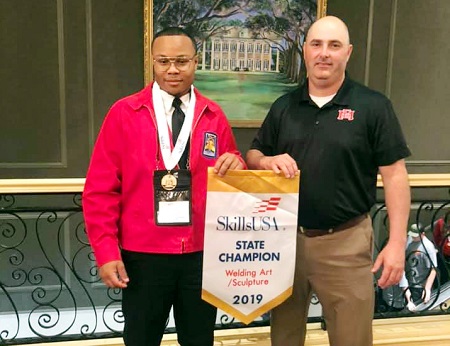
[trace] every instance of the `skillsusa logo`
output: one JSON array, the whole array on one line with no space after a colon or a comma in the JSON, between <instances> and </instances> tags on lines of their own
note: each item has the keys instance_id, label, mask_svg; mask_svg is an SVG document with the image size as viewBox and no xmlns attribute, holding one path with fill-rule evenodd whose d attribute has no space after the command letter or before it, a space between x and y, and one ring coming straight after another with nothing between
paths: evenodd
<instances>
[{"instance_id":1,"label":"skillsusa logo","mask_svg":"<svg viewBox=\"0 0 450 346\"><path fill-rule=\"evenodd\" d=\"M263 213L267 211L273 211L277 210L277 206L280 204L281 198L282 197L272 197L267 200L262 200L256 203L253 213Z\"/></svg>"},{"instance_id":2,"label":"skillsusa logo","mask_svg":"<svg viewBox=\"0 0 450 346\"><path fill-rule=\"evenodd\" d=\"M353 121L354 119L354 117L355 111L350 109L343 109L338 111L339 112L337 118L337 120L343 121L344 120Z\"/></svg>"}]
</instances>

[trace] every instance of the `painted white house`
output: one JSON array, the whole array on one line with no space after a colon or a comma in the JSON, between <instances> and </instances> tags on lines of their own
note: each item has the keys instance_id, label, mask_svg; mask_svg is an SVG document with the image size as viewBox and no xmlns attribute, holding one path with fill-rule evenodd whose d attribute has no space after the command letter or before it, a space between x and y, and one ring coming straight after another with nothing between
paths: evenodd
<instances>
[{"instance_id":1,"label":"painted white house","mask_svg":"<svg viewBox=\"0 0 450 346\"><path fill-rule=\"evenodd\" d=\"M255 38L250 29L239 27L229 27L219 34L212 36L206 41L204 41L201 51L202 55L200 66L201 70L222 71L238 71L261 72L279 72L280 60L280 54L275 44L281 44L281 38L271 34L268 38Z\"/></svg>"}]
</instances>

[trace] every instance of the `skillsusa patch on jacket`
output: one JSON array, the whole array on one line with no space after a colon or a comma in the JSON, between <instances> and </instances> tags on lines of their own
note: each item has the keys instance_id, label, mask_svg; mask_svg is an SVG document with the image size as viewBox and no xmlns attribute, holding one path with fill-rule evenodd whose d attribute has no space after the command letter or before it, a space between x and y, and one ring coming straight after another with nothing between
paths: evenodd
<instances>
[{"instance_id":1,"label":"skillsusa patch on jacket","mask_svg":"<svg viewBox=\"0 0 450 346\"><path fill-rule=\"evenodd\" d=\"M217 135L213 133L209 132L205 132L204 137L202 154L206 157L211 158L216 158L217 156Z\"/></svg>"}]
</instances>

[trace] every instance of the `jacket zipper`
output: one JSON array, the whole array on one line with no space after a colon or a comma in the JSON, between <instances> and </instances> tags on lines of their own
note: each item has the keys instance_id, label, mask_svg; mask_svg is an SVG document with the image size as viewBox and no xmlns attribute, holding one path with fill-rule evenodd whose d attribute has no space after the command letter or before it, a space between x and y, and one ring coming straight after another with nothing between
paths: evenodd
<instances>
[{"instance_id":1,"label":"jacket zipper","mask_svg":"<svg viewBox=\"0 0 450 346\"><path fill-rule=\"evenodd\" d=\"M189 153L188 158L187 169L190 169L190 165L192 149L192 137L193 133L199 122L203 114L207 107L207 105L205 105L203 109L200 112L199 116L196 121L193 125L191 129L190 135L189 148Z\"/></svg>"},{"instance_id":2,"label":"jacket zipper","mask_svg":"<svg viewBox=\"0 0 450 346\"><path fill-rule=\"evenodd\" d=\"M194 130L198 124L199 121L207 107L207 105L205 105L203 109L201 111L193 127L192 127L190 135L192 139L192 134ZM154 113L151 110L146 104L145 106L148 110L151 116L153 122L155 126L156 129L157 127L157 126ZM186 239L182 238L181 245L181 253L185 253L185 240ZM190 163L192 140L190 140L190 146L188 162ZM159 151L159 147L158 136L156 136L156 144ZM157 161L157 170L159 165Z\"/></svg>"},{"instance_id":3,"label":"jacket zipper","mask_svg":"<svg viewBox=\"0 0 450 346\"><path fill-rule=\"evenodd\" d=\"M192 128L191 135L194 129L195 129L203 114L207 107L207 105L205 105L203 109L201 111L198 118L197 119L193 127Z\"/></svg>"},{"instance_id":4,"label":"jacket zipper","mask_svg":"<svg viewBox=\"0 0 450 346\"><path fill-rule=\"evenodd\" d=\"M160 149L159 142L158 129L156 121L156 117L155 115L150 108L146 105L144 105L147 110L148 110L153 123L157 131L155 140L156 156L156 170L159 170L159 166L160 158L159 153Z\"/></svg>"},{"instance_id":5,"label":"jacket zipper","mask_svg":"<svg viewBox=\"0 0 450 346\"><path fill-rule=\"evenodd\" d=\"M192 151L192 136L195 129L198 124L199 121L207 107L206 104L203 109L201 111L195 123L192 127L190 134L191 139L190 142L189 154L188 163L189 166L186 168L191 169L189 168L190 164L190 158ZM181 245L181 252L184 253L185 251L185 240L186 239L182 238Z\"/></svg>"}]
</instances>

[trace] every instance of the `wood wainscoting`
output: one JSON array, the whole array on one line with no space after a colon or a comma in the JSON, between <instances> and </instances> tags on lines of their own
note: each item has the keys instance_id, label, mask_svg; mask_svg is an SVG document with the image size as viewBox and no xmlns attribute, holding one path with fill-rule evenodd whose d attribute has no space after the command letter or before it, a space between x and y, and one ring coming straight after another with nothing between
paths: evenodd
<instances>
[{"instance_id":1,"label":"wood wainscoting","mask_svg":"<svg viewBox=\"0 0 450 346\"><path fill-rule=\"evenodd\" d=\"M438 316L432 316L412 317L388 319L380 319L374 321L374 346L382 345L385 346L450 346L450 315L440 315ZM256 328L249 328L222 330L216 331L215 346L270 346L270 334L269 327L260 327ZM104 339L77 341L36 344L34 345L50 346L123 346L122 338L115 338L113 339ZM310 323L308 327L306 346L329 346L326 332L320 329L320 323ZM163 339L162 346L178 346L175 334L166 334Z\"/></svg>"}]
</instances>

